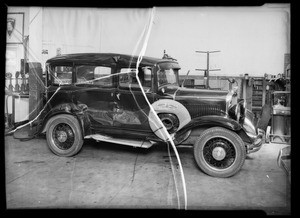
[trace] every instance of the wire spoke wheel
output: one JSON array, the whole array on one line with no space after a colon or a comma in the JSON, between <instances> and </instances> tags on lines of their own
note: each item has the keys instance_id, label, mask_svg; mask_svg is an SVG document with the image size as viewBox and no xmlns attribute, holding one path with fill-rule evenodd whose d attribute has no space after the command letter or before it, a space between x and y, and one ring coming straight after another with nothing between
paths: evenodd
<instances>
[{"instance_id":1,"label":"wire spoke wheel","mask_svg":"<svg viewBox=\"0 0 300 218\"><path fill-rule=\"evenodd\" d=\"M203 131L200 135L196 141L194 145L194 157L197 164L202 171L211 176L224 178L232 176L238 172L242 167L244 163L246 156L246 148L244 143L240 136L235 132L225 128L221 127L213 127Z\"/></svg>"},{"instance_id":2,"label":"wire spoke wheel","mask_svg":"<svg viewBox=\"0 0 300 218\"><path fill-rule=\"evenodd\" d=\"M49 119L47 123L47 129L46 133L47 143L51 151L57 155L62 156L69 157L74 155L78 153L82 147L83 143L83 138L80 125L78 121L74 116L65 114L60 114Z\"/></svg>"},{"instance_id":3,"label":"wire spoke wheel","mask_svg":"<svg viewBox=\"0 0 300 218\"><path fill-rule=\"evenodd\" d=\"M59 148L63 150L66 150L71 148L73 144L75 139L73 130L72 129L68 124L64 123L59 123L53 130L52 135L55 145Z\"/></svg>"},{"instance_id":4,"label":"wire spoke wheel","mask_svg":"<svg viewBox=\"0 0 300 218\"><path fill-rule=\"evenodd\" d=\"M227 140L223 138L213 138L207 142L203 149L203 155L206 162L212 167L219 169L225 169L231 166L234 162L236 157L236 153L233 145Z\"/></svg>"}]
</instances>

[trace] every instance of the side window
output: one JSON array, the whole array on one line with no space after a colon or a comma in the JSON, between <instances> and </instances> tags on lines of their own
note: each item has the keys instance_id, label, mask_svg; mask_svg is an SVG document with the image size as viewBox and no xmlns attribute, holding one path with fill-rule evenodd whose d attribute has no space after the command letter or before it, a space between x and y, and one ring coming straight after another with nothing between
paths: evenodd
<instances>
[{"instance_id":1,"label":"side window","mask_svg":"<svg viewBox=\"0 0 300 218\"><path fill-rule=\"evenodd\" d=\"M130 88L128 87L135 88L139 89L139 85L136 76L136 69L132 68L123 68L120 70L119 83L119 87L124 88ZM142 85L143 89L146 91L150 91L151 87L151 68L147 68L146 67L142 68L139 68L138 76Z\"/></svg>"},{"instance_id":2,"label":"side window","mask_svg":"<svg viewBox=\"0 0 300 218\"><path fill-rule=\"evenodd\" d=\"M85 82L94 80L94 68L95 68L94 66L82 65L80 66L76 66L76 73L77 79L77 83L85 83Z\"/></svg>"},{"instance_id":3,"label":"side window","mask_svg":"<svg viewBox=\"0 0 300 218\"><path fill-rule=\"evenodd\" d=\"M137 82L137 81L135 77L135 69L127 68L122 68L119 73L120 73L119 78L119 86L123 88L129 88L129 84L135 84L136 86Z\"/></svg>"},{"instance_id":4,"label":"side window","mask_svg":"<svg viewBox=\"0 0 300 218\"><path fill-rule=\"evenodd\" d=\"M110 67L98 66L90 66L84 65L82 66L77 66L76 70L77 76L77 83L81 83L85 84L86 83L104 87L112 87L113 85L113 77L111 76L112 70Z\"/></svg>"},{"instance_id":5,"label":"side window","mask_svg":"<svg viewBox=\"0 0 300 218\"><path fill-rule=\"evenodd\" d=\"M72 66L52 66L48 68L49 72L50 77L51 75L51 80L53 83L54 84L71 84L72 82Z\"/></svg>"},{"instance_id":6,"label":"side window","mask_svg":"<svg viewBox=\"0 0 300 218\"><path fill-rule=\"evenodd\" d=\"M112 70L110 67L98 66L94 69L95 80L93 84L99 85L105 87L112 87L113 85L113 77L111 76Z\"/></svg>"},{"instance_id":7,"label":"side window","mask_svg":"<svg viewBox=\"0 0 300 218\"><path fill-rule=\"evenodd\" d=\"M143 77L144 75L143 82L143 87L147 87L151 88L152 84L152 76L151 78L152 73L151 68L146 67L142 69L143 71Z\"/></svg>"}]
</instances>

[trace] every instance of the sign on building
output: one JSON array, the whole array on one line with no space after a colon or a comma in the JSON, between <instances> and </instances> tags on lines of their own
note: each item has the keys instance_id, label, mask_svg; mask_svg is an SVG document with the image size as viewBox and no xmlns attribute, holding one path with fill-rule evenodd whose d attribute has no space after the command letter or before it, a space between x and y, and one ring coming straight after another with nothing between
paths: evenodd
<instances>
[{"instance_id":1,"label":"sign on building","mask_svg":"<svg viewBox=\"0 0 300 218\"><path fill-rule=\"evenodd\" d=\"M8 13L7 18L7 34L6 40L7 38L7 43L12 43L21 44L23 43L24 27L24 13Z\"/></svg>"}]
</instances>

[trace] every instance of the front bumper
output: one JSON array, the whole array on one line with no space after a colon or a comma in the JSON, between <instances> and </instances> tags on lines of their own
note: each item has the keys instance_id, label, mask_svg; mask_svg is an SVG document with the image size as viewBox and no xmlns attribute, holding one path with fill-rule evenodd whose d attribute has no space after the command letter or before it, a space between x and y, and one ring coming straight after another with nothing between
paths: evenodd
<instances>
[{"instance_id":1,"label":"front bumper","mask_svg":"<svg viewBox=\"0 0 300 218\"><path fill-rule=\"evenodd\" d=\"M265 141L265 131L261 129L255 127L254 122L254 116L252 112L246 109L245 114L245 118L243 119L242 126L245 132L248 136L251 142L246 144L247 148L247 153L252 153L258 151L262 146L262 145Z\"/></svg>"},{"instance_id":2,"label":"front bumper","mask_svg":"<svg viewBox=\"0 0 300 218\"><path fill-rule=\"evenodd\" d=\"M285 147L281 149L280 149L277 159L277 163L279 167L283 169L288 176L290 176L291 168L290 169L291 153L291 147L289 146L287 146Z\"/></svg>"},{"instance_id":3,"label":"front bumper","mask_svg":"<svg viewBox=\"0 0 300 218\"><path fill-rule=\"evenodd\" d=\"M255 152L261 149L262 145L265 141L265 131L261 129L258 129L258 133L256 137L254 138L254 142L251 144L247 144L247 152L248 154L251 153Z\"/></svg>"}]
</instances>

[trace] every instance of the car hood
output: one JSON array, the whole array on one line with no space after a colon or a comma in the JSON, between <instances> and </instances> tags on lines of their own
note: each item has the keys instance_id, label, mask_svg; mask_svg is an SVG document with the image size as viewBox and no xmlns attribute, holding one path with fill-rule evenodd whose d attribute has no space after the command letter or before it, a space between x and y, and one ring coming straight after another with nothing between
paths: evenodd
<instances>
[{"instance_id":1,"label":"car hood","mask_svg":"<svg viewBox=\"0 0 300 218\"><path fill-rule=\"evenodd\" d=\"M215 99L222 100L226 101L226 96L227 96L229 92L228 91L220 90L200 89L195 89L182 87L174 86L166 86L164 94L172 96L174 100L179 100L183 98L186 99L186 98L201 99L211 99L211 100Z\"/></svg>"}]
</instances>

